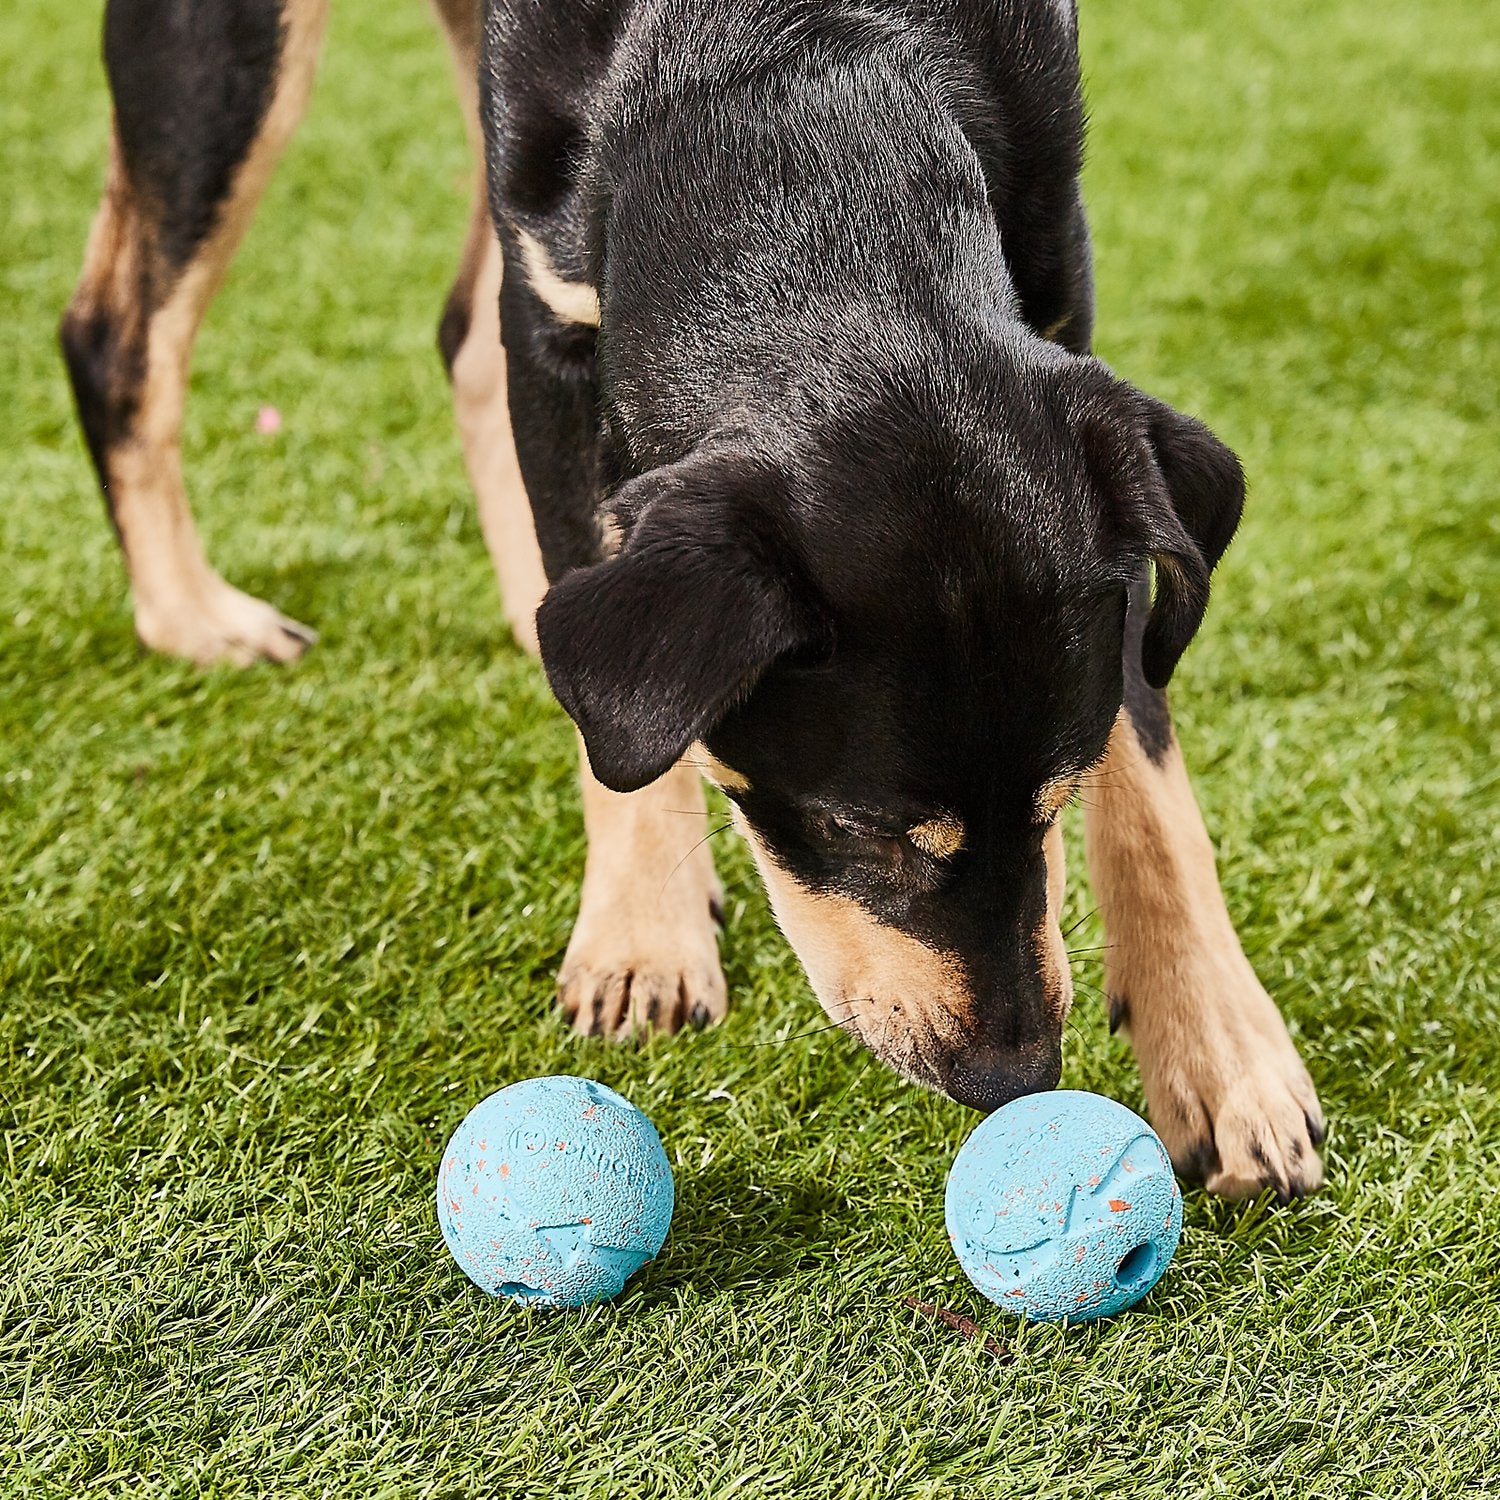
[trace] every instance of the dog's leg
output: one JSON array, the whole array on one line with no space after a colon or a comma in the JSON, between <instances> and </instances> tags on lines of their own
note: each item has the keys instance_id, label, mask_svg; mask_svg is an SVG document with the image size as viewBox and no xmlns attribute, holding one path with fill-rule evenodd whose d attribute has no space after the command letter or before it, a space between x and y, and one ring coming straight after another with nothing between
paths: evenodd
<instances>
[{"instance_id":1,"label":"dog's leg","mask_svg":"<svg viewBox=\"0 0 1500 1500\"><path fill-rule=\"evenodd\" d=\"M1105 973L1113 1026L1126 1028L1137 1054L1152 1121L1179 1169L1228 1197L1244 1197L1271 1186L1283 1199L1311 1191L1321 1183L1322 1116L1314 1088L1276 1008L1251 969L1229 918L1217 878L1213 850L1194 799L1164 697L1147 686L1139 670L1140 637L1148 602L1143 587L1133 590L1126 636L1126 694L1104 760L1084 792L1089 864L1106 931Z\"/></svg>"},{"instance_id":2,"label":"dog's leg","mask_svg":"<svg viewBox=\"0 0 1500 1500\"><path fill-rule=\"evenodd\" d=\"M502 256L489 216L477 95L480 0L434 0L434 7L445 30L451 50L460 99L477 166L473 207L458 275L447 300L439 330L439 346L453 385L454 405L470 479L475 491L481 528L499 581L504 609L516 641L534 654L537 650L535 614L547 583L511 431L504 351L501 344L499 314Z\"/></svg>"},{"instance_id":3,"label":"dog's leg","mask_svg":"<svg viewBox=\"0 0 1500 1500\"><path fill-rule=\"evenodd\" d=\"M307 100L325 23L328 0L208 0L186 7L161 0L109 0L105 22L105 58L115 109L108 179L87 248L83 275L62 321L61 338L83 428L124 553L132 587L137 635L148 646L201 663L295 659L314 637L310 630L225 582L207 562L188 507L181 472L180 435L191 351L198 326Z\"/></svg>"},{"instance_id":4,"label":"dog's leg","mask_svg":"<svg viewBox=\"0 0 1500 1500\"><path fill-rule=\"evenodd\" d=\"M706 811L700 775L685 761L643 790L621 795L602 786L593 776L580 738L580 776L588 844L580 910L558 978L560 1008L580 1034L621 1036L650 1027L675 1032L685 1023L700 1027L724 1017L727 991L718 961L716 922L722 916L721 895L704 826Z\"/></svg>"},{"instance_id":5,"label":"dog's leg","mask_svg":"<svg viewBox=\"0 0 1500 1500\"><path fill-rule=\"evenodd\" d=\"M726 992L716 948L721 895L704 826L706 813L701 781L686 760L642 790L621 794L606 788L593 775L580 740L580 776L588 849L579 915L559 974L558 997L562 1010L580 1033L623 1036L638 1028L676 1029L721 1020L726 1008ZM554 578L572 567L598 562L606 552L599 519L601 441L594 380L591 327L567 326L533 290L525 265L508 251L501 305L516 443L547 572Z\"/></svg>"}]
</instances>

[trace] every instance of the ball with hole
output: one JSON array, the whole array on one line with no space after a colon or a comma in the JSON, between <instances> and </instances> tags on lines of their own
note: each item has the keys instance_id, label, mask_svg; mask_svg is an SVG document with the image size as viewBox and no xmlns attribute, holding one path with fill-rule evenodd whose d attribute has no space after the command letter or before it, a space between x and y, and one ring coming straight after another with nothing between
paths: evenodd
<instances>
[{"instance_id":1,"label":"ball with hole","mask_svg":"<svg viewBox=\"0 0 1500 1500\"><path fill-rule=\"evenodd\" d=\"M658 1253L669 1229L674 1203L674 1183L667 1156L651 1120L617 1092L590 1079L551 1075L512 1084L478 1103L454 1132L444 1152L437 1185L437 1211L443 1237L459 1266L484 1292L536 1307L575 1307L617 1296L630 1276Z\"/></svg>"},{"instance_id":2,"label":"ball with hole","mask_svg":"<svg viewBox=\"0 0 1500 1500\"><path fill-rule=\"evenodd\" d=\"M1118 1102L1087 1092L1062 1090L1017 1099L984 1119L962 1145L948 1177L945 1208L949 1236L959 1262L977 1289L1001 1308L1034 1321L1087 1321L1110 1316L1136 1303L1155 1286L1175 1253L1182 1229L1183 1202L1166 1148L1145 1120Z\"/></svg>"}]
</instances>

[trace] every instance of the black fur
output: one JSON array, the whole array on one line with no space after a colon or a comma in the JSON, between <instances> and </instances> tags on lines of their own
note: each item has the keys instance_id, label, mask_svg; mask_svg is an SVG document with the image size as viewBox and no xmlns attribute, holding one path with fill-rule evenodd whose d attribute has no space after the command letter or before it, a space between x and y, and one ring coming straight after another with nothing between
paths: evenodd
<instances>
[{"instance_id":1,"label":"black fur","mask_svg":"<svg viewBox=\"0 0 1500 1500\"><path fill-rule=\"evenodd\" d=\"M451 377L458 354L469 333L472 321L472 286L456 285L446 300L438 327L437 342L445 372Z\"/></svg>"},{"instance_id":2,"label":"black fur","mask_svg":"<svg viewBox=\"0 0 1500 1500\"><path fill-rule=\"evenodd\" d=\"M824 627L786 566L787 543L765 501L779 481L775 471L753 464L740 454L700 451L624 485L612 499L616 516L632 516L630 548L619 560L567 573L548 594L537 617L544 662L559 699L583 731L594 773L608 786L643 786L674 765L686 745L716 726L770 664L821 646ZM601 673L596 641L602 635L619 643Z\"/></svg>"},{"instance_id":3,"label":"black fur","mask_svg":"<svg viewBox=\"0 0 1500 1500\"><path fill-rule=\"evenodd\" d=\"M104 51L124 167L134 192L160 202L160 251L170 267L184 267L207 236L272 100L281 45L282 0L215 0L208 6L185 0L162 6L159 0L110 0L104 22Z\"/></svg>"},{"instance_id":4,"label":"black fur","mask_svg":"<svg viewBox=\"0 0 1500 1500\"><path fill-rule=\"evenodd\" d=\"M187 0L109 0L104 19L104 54L113 100L123 182L114 187L121 238L113 251L127 257L128 274L113 291L96 289L74 302L62 320L60 340L85 438L115 527L107 455L129 438L137 416L145 374L148 319L166 302L179 275L211 232L239 167L252 145L274 92L281 33L282 0L220 0L196 5Z\"/></svg>"},{"instance_id":5,"label":"black fur","mask_svg":"<svg viewBox=\"0 0 1500 1500\"><path fill-rule=\"evenodd\" d=\"M282 0L172 0L109 0L105 16L104 51L124 164L133 192L158 204L159 249L169 266L181 269L212 230L235 174L256 136L273 94L281 43Z\"/></svg>"},{"instance_id":6,"label":"black fur","mask_svg":"<svg viewBox=\"0 0 1500 1500\"><path fill-rule=\"evenodd\" d=\"M507 354L509 404L517 447L548 578L555 581L572 566L599 558L603 536L599 508L608 456L596 438L597 396L593 379L595 330L583 327L557 328L527 289L520 271L511 267L506 273L501 288L502 340Z\"/></svg>"},{"instance_id":7,"label":"black fur","mask_svg":"<svg viewBox=\"0 0 1500 1500\"><path fill-rule=\"evenodd\" d=\"M1173 742L1173 727L1165 693L1147 683L1142 664L1142 645L1151 604L1151 584L1148 572L1144 569L1129 589L1124 641L1124 704L1129 714L1132 727L1143 749L1152 762L1159 765L1163 762ZM1111 1030L1116 1024L1112 1018Z\"/></svg>"},{"instance_id":8,"label":"black fur","mask_svg":"<svg viewBox=\"0 0 1500 1500\"><path fill-rule=\"evenodd\" d=\"M1132 389L1087 355L1093 313L1088 235L1077 189L1083 126L1073 16L1053 0L738 0L492 1L481 77L493 210L508 255L503 312L517 442L553 590L538 617L544 662L605 783L626 791L655 778L696 738L751 782L740 807L777 862L812 889L840 893L960 963L975 1001L971 1038L937 1070L953 1094L985 1105L1056 1080L1059 1024L1037 949L1046 900L1038 790L1098 759L1128 688L1151 744L1171 733L1161 689L1202 617L1211 569L1233 531L1244 492L1237 462L1202 426ZM600 289L599 332L561 325L528 286L519 235L542 245L556 274ZM965 848L947 863L922 855L905 830L939 813L963 819ZM1158 585L1148 618L1126 637L1127 595L1153 561ZM596 515L618 511L624 550L606 560Z\"/></svg>"},{"instance_id":9,"label":"black fur","mask_svg":"<svg viewBox=\"0 0 1500 1500\"><path fill-rule=\"evenodd\" d=\"M139 407L139 394L145 375L145 340L139 324L123 323L114 309L93 308L83 312L71 311L65 315L58 335L86 444L104 495L111 525L120 531L111 500L107 461L109 451L126 437Z\"/></svg>"}]
</instances>

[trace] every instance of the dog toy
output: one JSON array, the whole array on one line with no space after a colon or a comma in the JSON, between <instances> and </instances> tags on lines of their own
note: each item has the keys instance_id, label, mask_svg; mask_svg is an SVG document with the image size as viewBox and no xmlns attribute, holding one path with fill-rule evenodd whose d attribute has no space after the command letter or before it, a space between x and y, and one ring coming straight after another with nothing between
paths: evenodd
<instances>
[{"instance_id":1,"label":"dog toy","mask_svg":"<svg viewBox=\"0 0 1500 1500\"><path fill-rule=\"evenodd\" d=\"M1160 1279L1178 1246L1183 1220L1182 1199L1165 1146L1144 1119L1115 1101L1082 1091L1058 1091L1017 1099L984 1119L961 1147L947 1180L945 1214L950 1239L960 1264L977 1289L998 1306L1032 1320L1090 1321L1118 1313L1144 1297Z\"/></svg>"},{"instance_id":2,"label":"dog toy","mask_svg":"<svg viewBox=\"0 0 1500 1500\"><path fill-rule=\"evenodd\" d=\"M651 1120L622 1096L598 1082L569 1076L531 1078L500 1090L477 1104L454 1132L444 1152L437 1185L437 1211L443 1237L459 1266L485 1292L537 1307L579 1306L618 1295L629 1277L658 1253L667 1233L674 1207L674 1183L668 1159Z\"/></svg>"}]
</instances>

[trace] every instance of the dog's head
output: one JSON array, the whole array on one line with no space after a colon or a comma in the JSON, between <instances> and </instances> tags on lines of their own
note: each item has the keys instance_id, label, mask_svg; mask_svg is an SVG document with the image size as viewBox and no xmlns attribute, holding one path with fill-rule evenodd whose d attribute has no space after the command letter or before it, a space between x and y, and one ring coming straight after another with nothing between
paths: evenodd
<instances>
[{"instance_id":1,"label":"dog's head","mask_svg":"<svg viewBox=\"0 0 1500 1500\"><path fill-rule=\"evenodd\" d=\"M1104 747L1122 703L1126 595L1154 564L1155 590L1139 651L1146 681L1162 688L1204 615L1211 571L1237 525L1244 489L1236 458L1202 426L1117 380L1101 365L1029 340L1004 361L961 378L896 380L776 446L722 440L625 484L614 498L626 540L617 557L564 576L548 594L537 617L543 660L557 696L581 729L595 776L622 792L651 783L698 741L753 847L779 920L825 1008L901 1072L984 1109L1056 1082L1071 984L1057 917L1061 875L1056 818Z\"/></svg>"}]
</instances>

